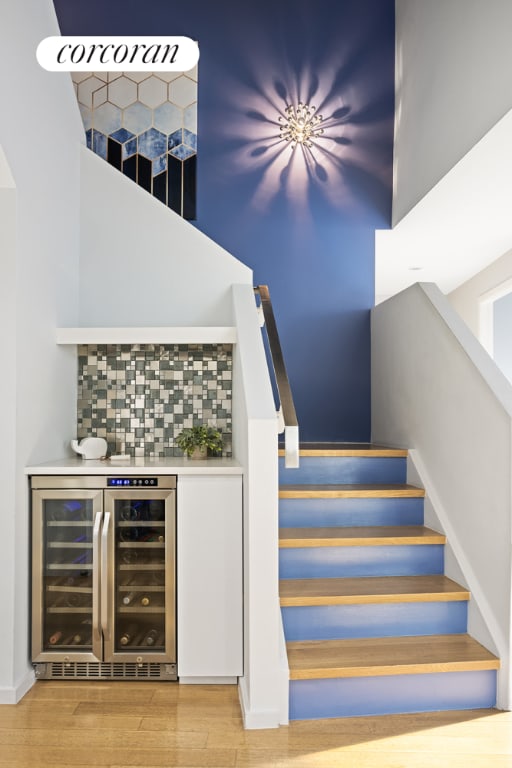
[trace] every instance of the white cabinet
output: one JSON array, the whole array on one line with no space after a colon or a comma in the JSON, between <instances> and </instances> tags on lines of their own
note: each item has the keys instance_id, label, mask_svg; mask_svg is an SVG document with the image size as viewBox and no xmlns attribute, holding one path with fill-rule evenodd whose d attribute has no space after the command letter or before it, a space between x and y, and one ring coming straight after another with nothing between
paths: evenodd
<instances>
[{"instance_id":1,"label":"white cabinet","mask_svg":"<svg viewBox=\"0 0 512 768\"><path fill-rule=\"evenodd\" d=\"M178 676L181 682L230 681L243 674L243 633L242 516L242 477L226 475L182 475L178 477L177 498L177 584Z\"/></svg>"}]
</instances>

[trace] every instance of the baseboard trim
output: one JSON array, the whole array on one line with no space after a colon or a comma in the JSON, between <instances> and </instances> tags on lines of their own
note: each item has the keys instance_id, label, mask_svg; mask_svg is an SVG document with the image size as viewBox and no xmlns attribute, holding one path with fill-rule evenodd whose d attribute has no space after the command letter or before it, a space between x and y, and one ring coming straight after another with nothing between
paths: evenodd
<instances>
[{"instance_id":1,"label":"baseboard trim","mask_svg":"<svg viewBox=\"0 0 512 768\"><path fill-rule=\"evenodd\" d=\"M235 676L226 676L222 677L210 676L179 676L178 680L180 684L190 685L201 684L208 685L212 684L229 685L236 685L239 679Z\"/></svg>"},{"instance_id":2,"label":"baseboard trim","mask_svg":"<svg viewBox=\"0 0 512 768\"><path fill-rule=\"evenodd\" d=\"M34 684L36 680L33 669L29 669L24 676L15 687L0 687L0 704L7 704L14 705L18 703L31 688Z\"/></svg>"},{"instance_id":3,"label":"baseboard trim","mask_svg":"<svg viewBox=\"0 0 512 768\"><path fill-rule=\"evenodd\" d=\"M432 506L433 511L443 532L447 537L448 543L461 574L463 582L471 592L471 599L468 605L468 628L471 635L500 658L501 666L497 673L497 708L508 711L512 710L512 692L509 679L511 661L508 641L499 625L485 592L475 572L456 531L450 521L450 517L437 493L436 489L418 449L409 449L407 477L409 482L419 482L425 488L426 498ZM486 628L478 627L471 623L471 613L477 607ZM458 582L461 576L457 573L453 573L445 566L445 574Z\"/></svg>"},{"instance_id":4,"label":"baseboard trim","mask_svg":"<svg viewBox=\"0 0 512 768\"><path fill-rule=\"evenodd\" d=\"M249 730L277 728L280 726L280 714L278 710L251 710L249 704L249 698L245 678L240 678L238 687L241 710L245 729Z\"/></svg>"}]
</instances>

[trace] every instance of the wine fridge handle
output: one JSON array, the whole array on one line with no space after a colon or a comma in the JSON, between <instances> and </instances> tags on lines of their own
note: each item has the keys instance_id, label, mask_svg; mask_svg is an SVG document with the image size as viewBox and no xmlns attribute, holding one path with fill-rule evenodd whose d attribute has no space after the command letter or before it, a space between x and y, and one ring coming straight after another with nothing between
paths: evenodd
<instances>
[{"instance_id":1,"label":"wine fridge handle","mask_svg":"<svg viewBox=\"0 0 512 768\"><path fill-rule=\"evenodd\" d=\"M105 515L103 528L101 536L102 540L101 545L101 624L104 640L110 643L111 636L110 613L111 575L111 571L109 563L109 543L110 529L111 513L107 511Z\"/></svg>"},{"instance_id":2,"label":"wine fridge handle","mask_svg":"<svg viewBox=\"0 0 512 768\"><path fill-rule=\"evenodd\" d=\"M99 567L100 559L100 535L103 513L99 511L95 514L93 530L93 589L92 616L93 652L101 658L101 643L100 620L100 571Z\"/></svg>"}]
</instances>

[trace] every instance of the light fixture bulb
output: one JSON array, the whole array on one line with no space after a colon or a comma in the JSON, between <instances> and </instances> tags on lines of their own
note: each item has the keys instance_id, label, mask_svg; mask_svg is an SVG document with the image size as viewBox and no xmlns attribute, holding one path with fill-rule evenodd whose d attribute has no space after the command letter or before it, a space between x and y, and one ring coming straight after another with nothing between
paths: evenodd
<instances>
[{"instance_id":1,"label":"light fixture bulb","mask_svg":"<svg viewBox=\"0 0 512 768\"><path fill-rule=\"evenodd\" d=\"M303 104L299 102L296 107L289 105L285 107L285 118L281 114L278 119L280 123L280 139L289 142L292 150L299 144L303 147L309 148L313 146L312 142L324 133L323 128L320 127L323 119L322 115L316 114L316 107Z\"/></svg>"}]
</instances>

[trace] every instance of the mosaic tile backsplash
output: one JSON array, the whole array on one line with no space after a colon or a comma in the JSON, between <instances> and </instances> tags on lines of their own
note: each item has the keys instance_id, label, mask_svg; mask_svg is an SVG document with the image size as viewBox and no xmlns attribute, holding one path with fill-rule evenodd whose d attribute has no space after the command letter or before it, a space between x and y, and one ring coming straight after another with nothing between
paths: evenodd
<instances>
[{"instance_id":1,"label":"mosaic tile backsplash","mask_svg":"<svg viewBox=\"0 0 512 768\"><path fill-rule=\"evenodd\" d=\"M197 103L197 67L185 73L166 71L154 73L116 72L73 72L72 77L86 133L88 147L148 191L163 203L187 219L196 219Z\"/></svg>"},{"instance_id":2,"label":"mosaic tile backsplash","mask_svg":"<svg viewBox=\"0 0 512 768\"><path fill-rule=\"evenodd\" d=\"M232 345L88 345L78 346L78 439L88 436L104 437L107 441L109 453L124 453L136 457L162 457L183 456L182 452L175 444L176 435L184 428L204 422L221 430L224 442L223 456L231 457Z\"/></svg>"}]
</instances>

